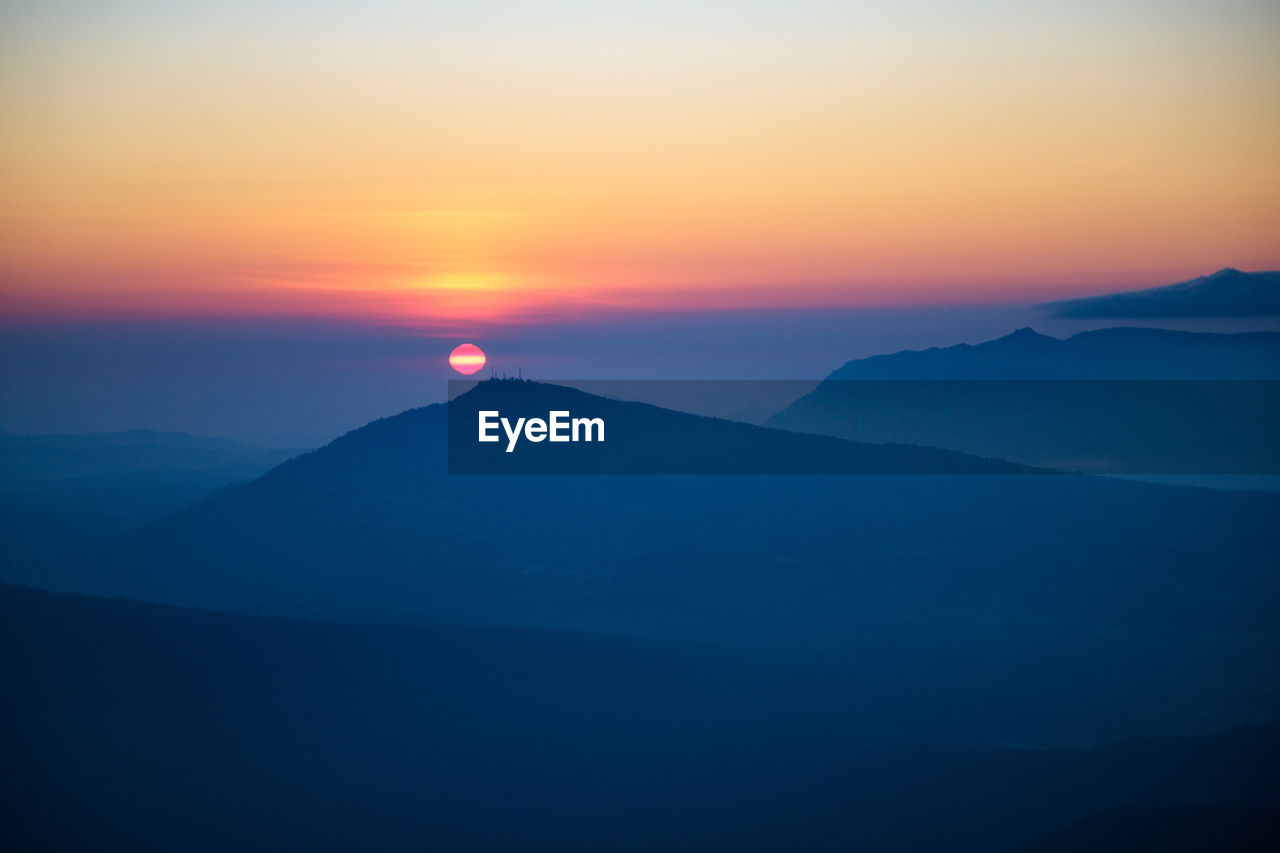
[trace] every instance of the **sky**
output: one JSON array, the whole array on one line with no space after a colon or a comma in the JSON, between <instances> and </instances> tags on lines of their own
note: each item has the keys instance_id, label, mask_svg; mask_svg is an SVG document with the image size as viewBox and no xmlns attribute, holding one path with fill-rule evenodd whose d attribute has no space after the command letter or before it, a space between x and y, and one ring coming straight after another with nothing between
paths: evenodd
<instances>
[{"instance_id":1,"label":"sky","mask_svg":"<svg viewBox=\"0 0 1280 853\"><path fill-rule=\"evenodd\" d=\"M626 312L931 306L1033 301L1165 283L1225 267L1280 268L1280 5L1273 2L763 2L210 2L49 1L0 5L0 310L7 323L267 316L356 319L405 324L442 336L488 332L512 324L559 324Z\"/></svg>"},{"instance_id":2,"label":"sky","mask_svg":"<svg viewBox=\"0 0 1280 853\"><path fill-rule=\"evenodd\" d=\"M1024 325L1063 336L1083 326L1050 318L1031 303L1180 281L1224 267L1280 269L1280 4L1269 2L906 0L899 2L680 2L219 0L0 0L0 429L27 433L163 428L279 446L314 446L377 417L446 398L447 353L464 340L481 344L495 369L542 378L821 378L847 360L902 349L985 341Z\"/></svg>"}]
</instances>

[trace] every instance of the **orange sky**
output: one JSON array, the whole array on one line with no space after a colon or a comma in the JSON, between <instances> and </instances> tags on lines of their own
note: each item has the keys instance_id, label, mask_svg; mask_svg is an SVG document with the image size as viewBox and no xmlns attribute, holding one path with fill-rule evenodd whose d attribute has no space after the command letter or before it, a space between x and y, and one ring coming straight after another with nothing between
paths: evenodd
<instances>
[{"instance_id":1,"label":"orange sky","mask_svg":"<svg viewBox=\"0 0 1280 853\"><path fill-rule=\"evenodd\" d=\"M550 4L537 16L520 4L377 3L360 10L322 3L138 3L60 2L0 11L0 307L9 316L61 316L291 313L456 321L512 319L612 306L653 308L947 303L1038 299L1167 282L1229 266L1280 268L1280 14L1275 3L904 3L892 10L853 3Z\"/></svg>"}]
</instances>

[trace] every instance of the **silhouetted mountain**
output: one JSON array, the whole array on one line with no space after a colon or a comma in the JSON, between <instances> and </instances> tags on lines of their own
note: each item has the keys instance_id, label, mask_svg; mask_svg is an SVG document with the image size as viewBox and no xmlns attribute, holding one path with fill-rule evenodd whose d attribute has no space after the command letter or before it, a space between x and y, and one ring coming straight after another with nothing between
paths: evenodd
<instances>
[{"instance_id":1,"label":"silhouetted mountain","mask_svg":"<svg viewBox=\"0 0 1280 853\"><path fill-rule=\"evenodd\" d=\"M1023 328L1001 338L975 345L966 344L876 356L849 362L826 377L832 380L1038 380L1058 379L1103 380L1259 380L1280 379L1280 332L1264 332L1229 334L1198 333L1146 328L1111 328L1079 333L1063 340Z\"/></svg>"},{"instance_id":2,"label":"silhouetted mountain","mask_svg":"<svg viewBox=\"0 0 1280 853\"><path fill-rule=\"evenodd\" d=\"M228 485L252 480L299 451L251 447L226 440L195 437L181 433L134 430L128 432L75 434L0 434L0 561L0 565L46 559L73 552L168 513Z\"/></svg>"},{"instance_id":3,"label":"silhouetted mountain","mask_svg":"<svg viewBox=\"0 0 1280 853\"><path fill-rule=\"evenodd\" d=\"M810 392L767 421L769 426L868 442L897 441L938 447L1058 469L1106 473L1183 474L1263 474L1280 472L1280 374L1280 333L1221 335L1146 329L1111 329L1082 333L1062 341L1024 329L981 345L906 352L849 362Z\"/></svg>"},{"instance_id":4,"label":"silhouetted mountain","mask_svg":"<svg viewBox=\"0 0 1280 853\"><path fill-rule=\"evenodd\" d=\"M867 678L893 682L921 697L918 731L949 739L1084 744L1137 732L1175 733L1280 715L1280 642L1274 624L1280 593L1274 562L1280 499L1060 476L450 476L446 472L447 409L439 404L375 422L244 484L176 513L83 558L6 574L8 579L54 588L229 610L318 616L349 621L527 626L726 644L782 657L826 661Z\"/></svg>"},{"instance_id":5,"label":"silhouetted mountain","mask_svg":"<svg viewBox=\"0 0 1280 853\"><path fill-rule=\"evenodd\" d=\"M1226 821L1201 813L1196 824L1227 839L1240 811L1280 803L1280 724L1272 723L1202 737L1132 740L1091 751L862 743L862 728L904 711L909 729L921 709L895 705L896 686L809 667L762 663L727 651L585 635L489 628L394 628L246 617L0 587L0 763L0 844L7 850L686 850L832 850L999 853L1018 850L1096 812L1205 804L1232 809Z\"/></svg>"},{"instance_id":6,"label":"silhouetted mountain","mask_svg":"<svg viewBox=\"0 0 1280 853\"><path fill-rule=\"evenodd\" d=\"M1166 286L1051 303L1044 305L1058 316L1081 318L1128 318L1280 316L1280 271L1246 273L1233 268L1224 268L1214 273Z\"/></svg>"}]
</instances>

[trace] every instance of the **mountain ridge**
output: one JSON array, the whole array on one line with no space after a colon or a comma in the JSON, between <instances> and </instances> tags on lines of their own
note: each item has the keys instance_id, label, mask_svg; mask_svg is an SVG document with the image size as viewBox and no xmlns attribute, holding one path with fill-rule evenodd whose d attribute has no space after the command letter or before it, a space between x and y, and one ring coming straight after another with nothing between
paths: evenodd
<instances>
[{"instance_id":1,"label":"mountain ridge","mask_svg":"<svg viewBox=\"0 0 1280 853\"><path fill-rule=\"evenodd\" d=\"M1271 570L1273 520L1280 515L1280 499L1067 476L946 476L450 475L447 471L445 406L436 405L381 419L274 469L74 558L8 570L4 579L47 588L238 612L290 615L363 623L534 627L725 645L788 658L814 660L965 696L964 702L1023 709L998 718L955 707L946 724L968 735L1012 742L1088 742L1124 731L1172 732L1198 718L1229 724L1252 718L1252 709L1280 708L1271 623L1280 583ZM1121 660L1099 644L1099 631L1129 631L1135 614L1143 614L1144 635ZM1137 700L1114 701L1118 684Z\"/></svg>"},{"instance_id":2,"label":"mountain ridge","mask_svg":"<svg viewBox=\"0 0 1280 853\"><path fill-rule=\"evenodd\" d=\"M1041 334L1028 326L1001 337L979 343L900 351L850 361L828 374L827 379L1154 379L1280 379L1280 332L1208 333L1138 327L1116 327L1080 332L1063 339Z\"/></svg>"},{"instance_id":3,"label":"mountain ridge","mask_svg":"<svg viewBox=\"0 0 1280 853\"><path fill-rule=\"evenodd\" d=\"M1060 340L1025 327L983 343L901 352L850 361L764 423L768 426L871 442L891 440L960 451L1058 470L1108 474L1268 475L1280 472L1280 331L1226 334L1119 327L1082 332Z\"/></svg>"}]
</instances>

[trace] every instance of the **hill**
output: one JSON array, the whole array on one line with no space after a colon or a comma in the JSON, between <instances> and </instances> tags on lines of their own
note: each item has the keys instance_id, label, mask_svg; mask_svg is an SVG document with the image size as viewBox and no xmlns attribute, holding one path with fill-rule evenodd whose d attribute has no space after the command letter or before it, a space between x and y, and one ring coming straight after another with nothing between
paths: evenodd
<instances>
[{"instance_id":1,"label":"hill","mask_svg":"<svg viewBox=\"0 0 1280 853\"><path fill-rule=\"evenodd\" d=\"M1280 578L1274 573L1280 498L1058 476L450 476L446 469L447 408L434 405L378 421L79 558L8 573L7 579L49 588L235 611L309 616L355 622L523 626L727 645L782 659L830 663L868 678L891 680L930 698L923 708L946 708L921 725L965 739L1043 743L1093 743L1134 732L1179 733L1280 715L1280 641L1272 618L1280 605Z\"/></svg>"},{"instance_id":2,"label":"hill","mask_svg":"<svg viewBox=\"0 0 1280 853\"><path fill-rule=\"evenodd\" d=\"M10 489L30 485L45 487L57 483L70 487L88 488L98 483L112 484L120 480L135 482L153 482L157 479L177 481L184 478L223 485L250 479L296 454L297 450L254 447L226 440L192 436L184 433L132 430L115 433L51 434L0 434L0 482Z\"/></svg>"},{"instance_id":3,"label":"hill","mask_svg":"<svg viewBox=\"0 0 1280 853\"><path fill-rule=\"evenodd\" d=\"M0 434L0 563L23 563L52 558L82 549L166 514L226 486L251 480L296 454L295 450L250 447L229 441L191 436L182 433L133 430L127 432L74 434Z\"/></svg>"},{"instance_id":4,"label":"hill","mask_svg":"<svg viewBox=\"0 0 1280 853\"><path fill-rule=\"evenodd\" d=\"M507 629L365 627L230 615L0 587L0 680L7 693L0 707L0 841L7 850L352 850L509 850L732 850L1014 851L1053 835L1053 850L1067 849L1058 833L1096 813L1205 804L1198 823L1212 841L1239 829L1240 814L1252 815L1254 835L1275 827L1254 812L1280 801L1280 725L1269 723L1206 736L1130 740L1089 751L938 745L929 731L916 732L925 743L864 744L861 727L876 717L865 698L886 686L811 667L763 663L721 650L593 636Z\"/></svg>"}]
</instances>

